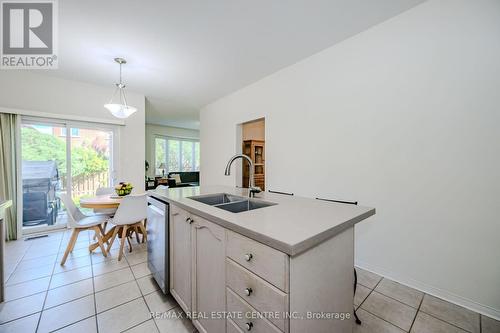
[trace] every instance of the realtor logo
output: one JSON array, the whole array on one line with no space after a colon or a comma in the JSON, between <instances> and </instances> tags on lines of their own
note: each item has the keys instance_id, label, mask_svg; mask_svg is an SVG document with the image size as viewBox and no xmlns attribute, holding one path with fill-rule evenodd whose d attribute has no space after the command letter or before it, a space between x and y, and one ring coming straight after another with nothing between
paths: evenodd
<instances>
[{"instance_id":1,"label":"realtor logo","mask_svg":"<svg viewBox=\"0 0 500 333\"><path fill-rule=\"evenodd\" d=\"M0 2L1 6L1 57L0 67L3 69L57 69L57 42L56 38L57 22L57 4L56 0L22 1L9 1L5 0Z\"/></svg>"}]
</instances>

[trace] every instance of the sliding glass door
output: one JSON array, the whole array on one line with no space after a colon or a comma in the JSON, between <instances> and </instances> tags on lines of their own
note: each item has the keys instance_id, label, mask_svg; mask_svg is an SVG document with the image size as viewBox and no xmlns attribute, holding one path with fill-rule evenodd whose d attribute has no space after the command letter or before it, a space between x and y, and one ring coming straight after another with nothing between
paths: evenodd
<instances>
[{"instance_id":1,"label":"sliding glass door","mask_svg":"<svg viewBox=\"0 0 500 333\"><path fill-rule=\"evenodd\" d=\"M23 234L31 233L66 227L67 216L59 196L63 192L69 193L78 207L80 198L94 195L97 188L111 186L113 135L113 130L98 128L90 124L78 123L63 123L26 118L22 120L21 135L21 158Z\"/></svg>"},{"instance_id":2,"label":"sliding glass door","mask_svg":"<svg viewBox=\"0 0 500 333\"><path fill-rule=\"evenodd\" d=\"M102 187L107 187L111 186L111 179L112 161L111 157L113 132L96 129L82 128L71 127L70 143L71 155L70 153L71 178L69 179L72 197L74 202L79 206L79 202L81 198L95 195L96 189Z\"/></svg>"}]
</instances>

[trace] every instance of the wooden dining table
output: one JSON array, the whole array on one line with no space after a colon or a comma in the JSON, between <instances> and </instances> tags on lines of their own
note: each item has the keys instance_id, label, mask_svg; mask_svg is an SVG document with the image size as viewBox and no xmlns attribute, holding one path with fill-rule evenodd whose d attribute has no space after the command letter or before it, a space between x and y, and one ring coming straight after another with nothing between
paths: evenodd
<instances>
[{"instance_id":1,"label":"wooden dining table","mask_svg":"<svg viewBox=\"0 0 500 333\"><path fill-rule=\"evenodd\" d=\"M80 205L82 208L103 209L107 209L118 208L123 198L115 195L98 195L100 196L89 197L80 199Z\"/></svg>"},{"instance_id":2,"label":"wooden dining table","mask_svg":"<svg viewBox=\"0 0 500 333\"><path fill-rule=\"evenodd\" d=\"M109 209L118 208L121 202L124 197L120 197L116 195L101 195L97 196L83 198L80 199L80 207L84 208L99 209ZM110 240L116 227L117 226L113 226L110 230L106 231L103 237L103 242L106 243ZM89 249L91 252L100 246L97 242L90 245ZM121 233L119 233L119 237L121 237Z\"/></svg>"}]
</instances>

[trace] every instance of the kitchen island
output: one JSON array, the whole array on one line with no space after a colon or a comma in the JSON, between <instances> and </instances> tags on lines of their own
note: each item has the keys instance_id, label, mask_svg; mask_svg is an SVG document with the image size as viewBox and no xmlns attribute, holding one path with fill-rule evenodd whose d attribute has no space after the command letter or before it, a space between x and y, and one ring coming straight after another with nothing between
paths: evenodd
<instances>
[{"instance_id":1,"label":"kitchen island","mask_svg":"<svg viewBox=\"0 0 500 333\"><path fill-rule=\"evenodd\" d=\"M169 204L169 229L170 291L200 332L228 333L248 331L259 332L351 332L353 323L352 314L353 309L354 225L376 213L374 208L365 207L264 192L249 200L247 189L218 186L163 189L148 191L149 195Z\"/></svg>"}]
</instances>

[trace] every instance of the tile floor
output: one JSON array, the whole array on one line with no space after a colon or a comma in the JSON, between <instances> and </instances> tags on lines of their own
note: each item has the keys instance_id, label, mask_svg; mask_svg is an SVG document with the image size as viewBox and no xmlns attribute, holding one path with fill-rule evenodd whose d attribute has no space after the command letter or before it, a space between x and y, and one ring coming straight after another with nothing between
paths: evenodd
<instances>
[{"instance_id":1,"label":"tile floor","mask_svg":"<svg viewBox=\"0 0 500 333\"><path fill-rule=\"evenodd\" d=\"M189 321L172 314L172 319L162 318L152 318L151 312L179 314L181 310L171 297L163 295L152 278L146 262L147 254L145 244L133 243L133 253L127 253L124 259L117 261L117 252L118 242L115 243L108 258L104 258L99 251L89 254L87 248L91 240L92 233L81 233L74 250L63 268L59 263L67 244L70 235L68 231L53 233L46 237L28 241L20 240L6 243L5 250L6 287L5 285L6 302L0 304L0 333L60 332L81 333L104 332L146 332L191 333L196 331Z\"/></svg>"},{"instance_id":2,"label":"tile floor","mask_svg":"<svg viewBox=\"0 0 500 333\"><path fill-rule=\"evenodd\" d=\"M99 251L89 254L87 248L91 240L91 233L81 234L73 252L63 268L59 263L69 238L69 232L57 232L43 238L27 241L21 240L7 243L5 248L6 288L6 302L0 304L0 332L19 332L23 333L38 332L68 332L73 333L112 332L159 332L174 333L197 332L189 321L172 315L171 319L151 317L150 312L157 312L173 314L182 311L170 296L163 295L152 278L146 264L147 252L144 244L133 244L133 253L127 253L124 260L117 262L117 241L114 245L108 258L104 258ZM425 333L500 333L500 322L399 284L358 268L358 286L354 301L358 315L362 321L362 326L355 325L354 333L398 333L402 332Z\"/></svg>"},{"instance_id":3,"label":"tile floor","mask_svg":"<svg viewBox=\"0 0 500 333\"><path fill-rule=\"evenodd\" d=\"M500 322L466 309L400 284L367 271L357 268L358 276L358 284L354 301L355 307L363 325L355 325L354 333L401 333L405 332L422 333L500 333Z\"/></svg>"}]
</instances>

